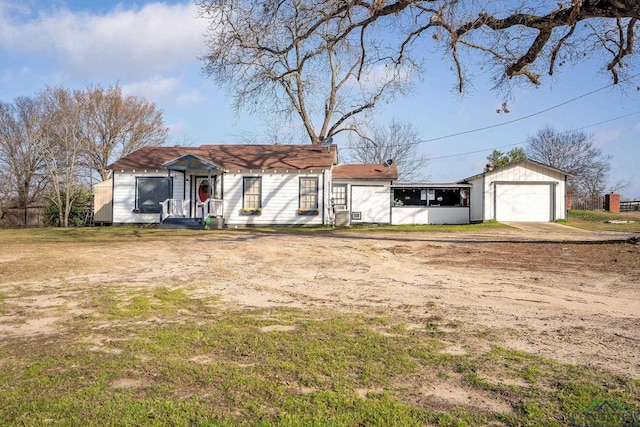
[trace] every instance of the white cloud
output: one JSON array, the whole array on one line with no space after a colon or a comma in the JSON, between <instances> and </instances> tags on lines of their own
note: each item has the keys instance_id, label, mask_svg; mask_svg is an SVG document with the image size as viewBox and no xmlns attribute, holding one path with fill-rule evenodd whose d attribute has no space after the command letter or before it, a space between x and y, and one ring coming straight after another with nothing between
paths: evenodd
<instances>
[{"instance_id":1,"label":"white cloud","mask_svg":"<svg viewBox=\"0 0 640 427\"><path fill-rule=\"evenodd\" d=\"M206 99L200 92L196 90L191 90L193 91L185 92L177 96L176 100L179 105L184 106L195 104L202 102Z\"/></svg>"},{"instance_id":2,"label":"white cloud","mask_svg":"<svg viewBox=\"0 0 640 427\"><path fill-rule=\"evenodd\" d=\"M86 12L73 12L67 9L40 12L36 15L23 4L0 0L0 49L10 54L53 59L66 76L85 79L106 78L114 80L125 80L163 73L196 61L204 45L203 35L206 30L206 21L197 17L197 7L191 2L172 5L161 3L150 3L139 9L127 9L120 6L108 13L99 15Z\"/></svg>"},{"instance_id":3,"label":"white cloud","mask_svg":"<svg viewBox=\"0 0 640 427\"><path fill-rule=\"evenodd\" d=\"M148 79L121 85L124 94L144 97L151 100L158 100L172 95L180 86L180 82L179 78L154 76Z\"/></svg>"},{"instance_id":4,"label":"white cloud","mask_svg":"<svg viewBox=\"0 0 640 427\"><path fill-rule=\"evenodd\" d=\"M594 133L593 139L594 141L594 145L600 148L603 148L607 146L620 140L622 135L622 131L618 129L604 129L598 131Z\"/></svg>"}]
</instances>

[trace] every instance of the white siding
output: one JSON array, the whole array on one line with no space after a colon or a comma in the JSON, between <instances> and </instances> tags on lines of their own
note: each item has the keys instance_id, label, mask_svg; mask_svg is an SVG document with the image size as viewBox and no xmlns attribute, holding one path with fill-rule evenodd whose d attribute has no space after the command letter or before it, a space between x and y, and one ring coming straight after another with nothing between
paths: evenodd
<instances>
[{"instance_id":1,"label":"white siding","mask_svg":"<svg viewBox=\"0 0 640 427\"><path fill-rule=\"evenodd\" d=\"M553 187L549 197L554 196L551 206L553 217L549 220L566 219L565 176L561 173L534 163L525 162L514 166L497 170L486 174L470 181L473 185L471 196L471 221L496 219L496 197L501 197L495 193L495 188L509 183L522 185L521 187L511 189L520 194L512 194L513 203L520 203L516 200L526 200L529 193L538 194L537 187L529 187L527 183ZM520 220L526 221L527 215L523 215ZM478 188L484 189L480 194Z\"/></svg>"},{"instance_id":2,"label":"white siding","mask_svg":"<svg viewBox=\"0 0 640 427\"><path fill-rule=\"evenodd\" d=\"M391 221L390 215L391 197L391 191L389 186L351 186L351 212L361 212L361 220L356 220L352 218L352 223L372 223L389 224Z\"/></svg>"},{"instance_id":3,"label":"white siding","mask_svg":"<svg viewBox=\"0 0 640 427\"><path fill-rule=\"evenodd\" d=\"M392 224L396 225L403 224L469 224L469 208L465 207L448 207L402 206L402 207L392 207Z\"/></svg>"},{"instance_id":4,"label":"white siding","mask_svg":"<svg viewBox=\"0 0 640 427\"><path fill-rule=\"evenodd\" d=\"M114 171L113 176L114 185L113 198L113 224L151 224L159 222L159 214L153 213L134 213L136 193L136 177L167 177L166 171L152 172L136 171L124 172ZM184 195L184 175L179 173L172 174L173 180L173 198L182 198Z\"/></svg>"},{"instance_id":5,"label":"white siding","mask_svg":"<svg viewBox=\"0 0 640 427\"><path fill-rule=\"evenodd\" d=\"M326 217L327 183L328 177L323 173L256 173L248 172L246 173L228 173L224 175L223 193L224 205L224 215L226 224L230 226L259 225L321 225ZM318 202L319 214L314 216L298 215L299 195L299 177L312 177L318 179ZM262 211L260 215L242 215L240 211L243 206L243 177L261 177L261 190Z\"/></svg>"}]
</instances>

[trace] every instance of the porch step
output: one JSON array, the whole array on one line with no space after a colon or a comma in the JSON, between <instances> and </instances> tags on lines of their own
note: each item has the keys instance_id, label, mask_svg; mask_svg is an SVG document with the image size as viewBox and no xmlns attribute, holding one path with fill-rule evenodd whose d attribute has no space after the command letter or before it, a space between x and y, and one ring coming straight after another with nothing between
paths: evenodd
<instances>
[{"instance_id":1,"label":"porch step","mask_svg":"<svg viewBox=\"0 0 640 427\"><path fill-rule=\"evenodd\" d=\"M167 229L204 229L204 225L199 219L195 218L166 218L162 223L158 224L158 228Z\"/></svg>"}]
</instances>

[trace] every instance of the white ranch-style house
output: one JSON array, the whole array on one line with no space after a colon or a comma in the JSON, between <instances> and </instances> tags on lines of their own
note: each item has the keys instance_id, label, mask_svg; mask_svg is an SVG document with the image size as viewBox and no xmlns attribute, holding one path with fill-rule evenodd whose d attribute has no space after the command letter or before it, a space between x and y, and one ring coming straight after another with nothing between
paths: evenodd
<instances>
[{"instance_id":1,"label":"white ranch-style house","mask_svg":"<svg viewBox=\"0 0 640 427\"><path fill-rule=\"evenodd\" d=\"M109 168L112 172L111 179L96 186L95 215L97 223L130 224L157 224L161 227L184 227L201 228L206 224L216 228L268 225L346 225L362 223L393 224L461 224L495 219L501 221L551 221L566 218L565 201L566 173L528 160L473 176L457 183L438 184L426 183L398 183L396 166L392 164L338 164L337 146L316 146L310 145L206 145L198 147L145 147L113 163Z\"/></svg>"}]
</instances>

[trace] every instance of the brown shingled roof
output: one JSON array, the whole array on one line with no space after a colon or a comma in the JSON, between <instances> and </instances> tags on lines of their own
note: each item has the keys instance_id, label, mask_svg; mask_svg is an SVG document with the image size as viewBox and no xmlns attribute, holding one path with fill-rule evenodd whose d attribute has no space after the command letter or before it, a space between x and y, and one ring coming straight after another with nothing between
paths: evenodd
<instances>
[{"instance_id":1,"label":"brown shingled roof","mask_svg":"<svg viewBox=\"0 0 640 427\"><path fill-rule=\"evenodd\" d=\"M332 177L335 179L370 179L393 180L397 180L398 177L396 165L392 164L390 167L386 167L379 164L346 164L333 166Z\"/></svg>"},{"instance_id":2,"label":"brown shingled roof","mask_svg":"<svg viewBox=\"0 0 640 427\"><path fill-rule=\"evenodd\" d=\"M330 168L336 158L336 146L328 148L309 144L307 145L205 145L198 147L144 147L120 159L108 166L109 170L120 169L126 170L139 169L163 169L162 165L185 155L191 154L228 170L267 169L319 169Z\"/></svg>"}]
</instances>

